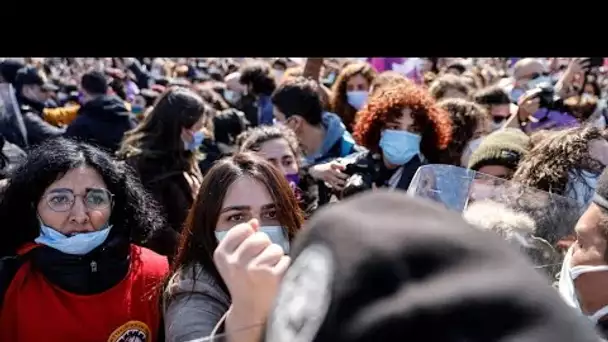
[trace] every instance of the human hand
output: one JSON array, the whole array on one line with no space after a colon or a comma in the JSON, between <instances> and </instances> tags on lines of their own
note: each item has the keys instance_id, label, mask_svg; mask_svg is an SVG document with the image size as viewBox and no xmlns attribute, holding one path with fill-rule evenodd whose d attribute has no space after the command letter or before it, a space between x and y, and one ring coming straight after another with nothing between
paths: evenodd
<instances>
[{"instance_id":1,"label":"human hand","mask_svg":"<svg viewBox=\"0 0 608 342\"><path fill-rule=\"evenodd\" d=\"M277 292L279 284L290 263L290 258L286 256L281 246L272 243L268 235L259 231L259 222L254 219L246 223L240 224L230 229L219 243L214 253L214 262L231 295L232 301L231 313L233 321L237 321L240 327L263 323L267 316Z\"/></svg>"},{"instance_id":2,"label":"human hand","mask_svg":"<svg viewBox=\"0 0 608 342\"><path fill-rule=\"evenodd\" d=\"M349 176L341 171L345 170L345 166L334 160L330 162L322 164L318 164L313 166L309 169L309 173L313 178L317 180L321 180L328 184L333 188L337 190L342 190L344 187Z\"/></svg>"}]
</instances>

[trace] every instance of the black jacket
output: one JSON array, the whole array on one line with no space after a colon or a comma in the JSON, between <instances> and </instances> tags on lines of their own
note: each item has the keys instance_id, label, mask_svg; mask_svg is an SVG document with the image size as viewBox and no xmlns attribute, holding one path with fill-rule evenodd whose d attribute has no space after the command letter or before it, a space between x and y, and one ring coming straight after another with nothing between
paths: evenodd
<instances>
[{"instance_id":1,"label":"black jacket","mask_svg":"<svg viewBox=\"0 0 608 342\"><path fill-rule=\"evenodd\" d=\"M345 192L350 195L357 191L352 192L349 188L354 182L354 176L357 175L362 178L361 190L370 189L373 182L378 188L389 187L389 179L400 169L388 169L384 163L381 154L367 151L353 154L344 158L340 162L347 167L345 172L351 176L346 185ZM416 172L420 166L425 164L417 155L408 162L404 164L402 173L395 188L402 190L407 190Z\"/></svg>"},{"instance_id":2,"label":"black jacket","mask_svg":"<svg viewBox=\"0 0 608 342\"><path fill-rule=\"evenodd\" d=\"M117 150L122 140L124 133L134 128L136 124L134 117L126 107L124 102L120 98L115 96L103 95L88 102L80 108L78 115L68 127L65 136L88 142L99 146L112 153Z\"/></svg>"},{"instance_id":3,"label":"black jacket","mask_svg":"<svg viewBox=\"0 0 608 342\"><path fill-rule=\"evenodd\" d=\"M366 153L366 150L361 146L354 144L350 147L348 151L343 151L344 141L343 143L344 137L342 137L331 147L327 154L315 161L315 163L307 166L302 169L305 174L309 174L308 168L318 164L325 163L344 157L345 159L354 157L354 156ZM317 201L317 206L321 206L330 202L331 197L333 193L333 190L327 187L323 181L318 181L316 185L316 195L313 195L313 199L315 196Z\"/></svg>"},{"instance_id":4,"label":"black jacket","mask_svg":"<svg viewBox=\"0 0 608 342\"><path fill-rule=\"evenodd\" d=\"M20 110L27 133L27 145L37 145L49 138L60 136L64 133L64 129L56 127L47 122L43 118L43 111L45 107L44 103L33 101L21 96L17 97L20 106ZM21 146L18 142L10 141L25 149L27 146Z\"/></svg>"},{"instance_id":5,"label":"black jacket","mask_svg":"<svg viewBox=\"0 0 608 342\"><path fill-rule=\"evenodd\" d=\"M26 160L27 156L25 152L20 148L16 145L9 142L4 139L4 138L0 133L0 146L1 150L0 155L0 179L6 178L7 175L13 170L22 164Z\"/></svg>"}]
</instances>

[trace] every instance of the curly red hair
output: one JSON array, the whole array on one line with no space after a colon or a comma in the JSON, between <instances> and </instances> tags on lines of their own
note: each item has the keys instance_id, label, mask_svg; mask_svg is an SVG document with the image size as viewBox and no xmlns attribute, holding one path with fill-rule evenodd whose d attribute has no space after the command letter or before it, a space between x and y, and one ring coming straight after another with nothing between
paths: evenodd
<instances>
[{"instance_id":1,"label":"curly red hair","mask_svg":"<svg viewBox=\"0 0 608 342\"><path fill-rule=\"evenodd\" d=\"M354 131L354 137L358 143L373 152L380 152L379 143L382 131L385 127L386 123L401 117L403 109L408 108L412 110L411 114L414 121L412 129L421 135L421 153L431 162L437 162L441 151L447 148L452 136L452 129L451 120L448 112L436 105L435 101L425 89L414 84L399 84L386 88L376 96L370 97L367 104L358 112L358 119Z\"/></svg>"}]
</instances>

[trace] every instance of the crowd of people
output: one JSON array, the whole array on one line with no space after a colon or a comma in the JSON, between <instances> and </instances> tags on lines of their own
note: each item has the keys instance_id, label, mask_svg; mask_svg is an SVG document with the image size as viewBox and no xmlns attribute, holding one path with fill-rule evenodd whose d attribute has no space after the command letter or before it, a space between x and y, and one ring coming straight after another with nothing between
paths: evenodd
<instances>
[{"instance_id":1,"label":"crowd of people","mask_svg":"<svg viewBox=\"0 0 608 342\"><path fill-rule=\"evenodd\" d=\"M0 341L22 342L43 341L239 342L338 341L601 341L608 337L608 214L608 65L600 58L145 58L6 58L0 61L0 294Z\"/></svg>"}]
</instances>

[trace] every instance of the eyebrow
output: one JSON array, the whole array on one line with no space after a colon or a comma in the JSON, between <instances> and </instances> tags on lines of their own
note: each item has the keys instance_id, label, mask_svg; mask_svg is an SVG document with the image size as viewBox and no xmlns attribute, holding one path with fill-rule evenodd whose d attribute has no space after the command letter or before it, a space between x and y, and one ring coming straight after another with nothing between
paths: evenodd
<instances>
[{"instance_id":1,"label":"eyebrow","mask_svg":"<svg viewBox=\"0 0 608 342\"><path fill-rule=\"evenodd\" d=\"M51 190L47 193L52 193L69 192L75 192L71 189L67 188L56 188ZM85 192L88 192L92 190L101 190L104 188L94 187L92 188L88 187L86 189L85 187Z\"/></svg>"},{"instance_id":2,"label":"eyebrow","mask_svg":"<svg viewBox=\"0 0 608 342\"><path fill-rule=\"evenodd\" d=\"M221 210L221 213L228 212L226 211L239 210L239 211L246 210L251 210L251 206L245 205L238 205L236 206L232 206L226 207ZM266 210L275 208L276 207L274 203L270 203L262 206L262 210Z\"/></svg>"},{"instance_id":3,"label":"eyebrow","mask_svg":"<svg viewBox=\"0 0 608 342\"><path fill-rule=\"evenodd\" d=\"M51 190L47 193L52 193L69 192L73 192L72 189L66 188L56 188Z\"/></svg>"}]
</instances>

